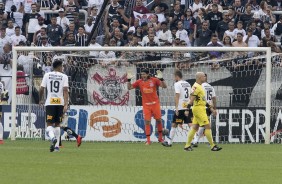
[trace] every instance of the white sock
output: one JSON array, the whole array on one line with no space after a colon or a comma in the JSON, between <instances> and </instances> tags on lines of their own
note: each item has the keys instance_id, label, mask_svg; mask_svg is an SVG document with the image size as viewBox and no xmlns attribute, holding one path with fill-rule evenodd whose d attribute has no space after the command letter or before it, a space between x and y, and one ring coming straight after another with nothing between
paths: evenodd
<instances>
[{"instance_id":1,"label":"white sock","mask_svg":"<svg viewBox=\"0 0 282 184\"><path fill-rule=\"evenodd\" d=\"M46 129L47 136L52 140L55 136L54 132L54 128L52 126L48 126Z\"/></svg>"},{"instance_id":2,"label":"white sock","mask_svg":"<svg viewBox=\"0 0 282 184\"><path fill-rule=\"evenodd\" d=\"M0 140L3 140L3 127L1 121L0 124Z\"/></svg>"},{"instance_id":3,"label":"white sock","mask_svg":"<svg viewBox=\"0 0 282 184\"><path fill-rule=\"evenodd\" d=\"M173 143L173 139L176 131L176 128L175 127L171 127L170 133L168 141L168 144L172 145L171 144Z\"/></svg>"},{"instance_id":4,"label":"white sock","mask_svg":"<svg viewBox=\"0 0 282 184\"><path fill-rule=\"evenodd\" d=\"M202 136L204 131L204 127L199 127L199 129L197 133L197 135L196 133L193 141L194 145L195 144L199 142L199 140Z\"/></svg>"},{"instance_id":5,"label":"white sock","mask_svg":"<svg viewBox=\"0 0 282 184\"><path fill-rule=\"evenodd\" d=\"M60 138L60 127L55 127L54 129L54 133L57 140L57 141L55 145L55 147L59 147L59 144L60 140L59 142Z\"/></svg>"}]
</instances>

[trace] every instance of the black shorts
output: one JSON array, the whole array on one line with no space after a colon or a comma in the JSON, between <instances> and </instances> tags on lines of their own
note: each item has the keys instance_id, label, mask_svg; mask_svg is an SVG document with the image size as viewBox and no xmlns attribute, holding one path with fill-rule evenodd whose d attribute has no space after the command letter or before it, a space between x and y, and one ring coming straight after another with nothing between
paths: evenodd
<instances>
[{"instance_id":1,"label":"black shorts","mask_svg":"<svg viewBox=\"0 0 282 184\"><path fill-rule=\"evenodd\" d=\"M208 117L209 119L209 117L212 113L210 109L208 107L206 110L206 113Z\"/></svg>"},{"instance_id":2,"label":"black shorts","mask_svg":"<svg viewBox=\"0 0 282 184\"><path fill-rule=\"evenodd\" d=\"M173 119L173 123L180 124L184 123L185 124L192 123L192 119L193 115L191 108L189 111L189 115L187 116L185 115L185 111L187 110L181 110L177 111L179 112L178 116L175 114L174 113Z\"/></svg>"},{"instance_id":3,"label":"black shorts","mask_svg":"<svg viewBox=\"0 0 282 184\"><path fill-rule=\"evenodd\" d=\"M61 123L63 115L63 112L64 106L60 105L48 105L50 106L46 106L46 122L49 123L57 123L57 124Z\"/></svg>"}]
</instances>

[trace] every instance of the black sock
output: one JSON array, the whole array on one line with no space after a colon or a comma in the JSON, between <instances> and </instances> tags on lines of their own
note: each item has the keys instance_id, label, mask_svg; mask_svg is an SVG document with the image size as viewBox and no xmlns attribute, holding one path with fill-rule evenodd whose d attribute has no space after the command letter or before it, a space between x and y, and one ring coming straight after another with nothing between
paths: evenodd
<instances>
[{"instance_id":1,"label":"black sock","mask_svg":"<svg viewBox=\"0 0 282 184\"><path fill-rule=\"evenodd\" d=\"M68 135L71 135L74 136L77 140L78 136L73 130L68 127L64 127L63 130L66 131Z\"/></svg>"},{"instance_id":2,"label":"black sock","mask_svg":"<svg viewBox=\"0 0 282 184\"><path fill-rule=\"evenodd\" d=\"M61 135L59 138L59 146L62 146Z\"/></svg>"}]
</instances>

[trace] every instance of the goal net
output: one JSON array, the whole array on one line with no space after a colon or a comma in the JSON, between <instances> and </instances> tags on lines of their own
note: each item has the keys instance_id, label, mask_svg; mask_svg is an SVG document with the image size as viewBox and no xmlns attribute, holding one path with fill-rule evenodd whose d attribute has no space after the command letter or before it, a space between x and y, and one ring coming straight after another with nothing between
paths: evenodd
<instances>
[{"instance_id":1,"label":"goal net","mask_svg":"<svg viewBox=\"0 0 282 184\"><path fill-rule=\"evenodd\" d=\"M246 143L260 142L258 143L281 142L282 121L282 115L280 106L282 98L282 73L281 54L270 52L270 48L221 48L153 47L101 47L97 48L89 47L54 47L50 48L14 47L13 56L12 78L7 79L6 84L10 84L10 105L3 107L2 123L4 121L5 136L13 138L45 139L45 110L38 105L40 84L44 73L52 71L52 62L58 58L64 62L64 72L69 76L70 96L70 107L68 113L67 126L74 130L87 141L144 141L146 137L144 131L144 123L142 107L142 97L138 89L128 91L126 71L131 71L136 75L132 82L140 78L140 71L144 68L148 68L153 77L157 70L161 70L168 87L164 89L157 89L161 104L163 125L166 129L170 129L174 112L174 71L178 68L183 74L183 78L193 85L196 72L201 71L207 73L208 81L216 90L218 115L211 118L212 130L215 142ZM185 142L190 127L185 124L178 127L175 138L175 142ZM157 141L155 122L152 118L152 141ZM207 141L204 137L199 141Z\"/></svg>"}]
</instances>

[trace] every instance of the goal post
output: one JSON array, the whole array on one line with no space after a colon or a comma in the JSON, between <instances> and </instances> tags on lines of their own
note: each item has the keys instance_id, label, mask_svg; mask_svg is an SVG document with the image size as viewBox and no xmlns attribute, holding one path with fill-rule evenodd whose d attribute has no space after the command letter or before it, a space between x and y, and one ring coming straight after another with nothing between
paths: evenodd
<instances>
[{"instance_id":1,"label":"goal post","mask_svg":"<svg viewBox=\"0 0 282 184\"><path fill-rule=\"evenodd\" d=\"M128 52L132 52L136 53L143 52L181 52L179 53L186 52L191 54L195 52L226 52L250 52L265 53L263 60L265 59L265 95L265 135L264 144L270 144L271 130L270 121L271 123L271 88L272 90L271 82L272 62L271 60L272 56L271 52L271 48L265 47L249 47L245 48L241 47L94 47L96 48L90 47L13 47L12 54L13 54L12 71L12 87L11 120L11 130L10 135L12 141L16 139L17 112L17 95L16 91L17 85L17 60L19 52L32 52L36 53L45 52L75 52L104 51L111 51L127 53ZM171 68L169 76L173 77L173 71ZM174 104L174 101L169 101L168 104ZM171 77L170 82L171 85L174 79ZM119 107L116 108L122 108L126 109L127 107ZM78 57L82 58L83 54ZM185 73L189 73L188 69ZM67 55L63 57L68 57ZM170 62L169 60L165 62ZM231 56L232 59L232 53Z\"/></svg>"}]
</instances>

